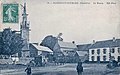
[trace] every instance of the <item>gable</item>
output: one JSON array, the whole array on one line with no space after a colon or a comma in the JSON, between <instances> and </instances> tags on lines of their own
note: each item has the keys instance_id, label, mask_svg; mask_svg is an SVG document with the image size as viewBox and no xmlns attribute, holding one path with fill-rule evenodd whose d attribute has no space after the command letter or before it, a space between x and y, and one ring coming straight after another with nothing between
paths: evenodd
<instances>
[{"instance_id":1,"label":"gable","mask_svg":"<svg viewBox=\"0 0 120 75\"><path fill-rule=\"evenodd\" d=\"M60 52L60 45L59 47L58 43L56 43L53 49L54 52Z\"/></svg>"},{"instance_id":2,"label":"gable","mask_svg":"<svg viewBox=\"0 0 120 75\"><path fill-rule=\"evenodd\" d=\"M32 50L37 50L37 48L35 48L30 42L29 47L29 49Z\"/></svg>"},{"instance_id":3,"label":"gable","mask_svg":"<svg viewBox=\"0 0 120 75\"><path fill-rule=\"evenodd\" d=\"M85 51L76 51L76 54L79 56L84 56L89 53Z\"/></svg>"}]
</instances>

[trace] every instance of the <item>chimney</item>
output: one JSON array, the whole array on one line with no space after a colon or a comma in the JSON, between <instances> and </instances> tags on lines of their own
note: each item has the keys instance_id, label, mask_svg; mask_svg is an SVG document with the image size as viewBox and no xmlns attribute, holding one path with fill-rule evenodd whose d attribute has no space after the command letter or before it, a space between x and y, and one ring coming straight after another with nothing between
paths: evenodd
<instances>
[{"instance_id":1,"label":"chimney","mask_svg":"<svg viewBox=\"0 0 120 75\"><path fill-rule=\"evenodd\" d=\"M112 40L113 40L114 43L116 40L116 38L114 36Z\"/></svg>"},{"instance_id":2,"label":"chimney","mask_svg":"<svg viewBox=\"0 0 120 75\"><path fill-rule=\"evenodd\" d=\"M93 44L95 44L95 40L93 40Z\"/></svg>"},{"instance_id":3,"label":"chimney","mask_svg":"<svg viewBox=\"0 0 120 75\"><path fill-rule=\"evenodd\" d=\"M75 41L72 41L73 44L75 44Z\"/></svg>"}]
</instances>

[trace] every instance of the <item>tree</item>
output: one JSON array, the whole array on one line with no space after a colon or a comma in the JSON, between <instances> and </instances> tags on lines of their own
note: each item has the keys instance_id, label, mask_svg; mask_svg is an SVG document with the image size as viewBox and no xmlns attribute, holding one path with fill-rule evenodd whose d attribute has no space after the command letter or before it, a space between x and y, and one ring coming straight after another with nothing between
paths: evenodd
<instances>
[{"instance_id":1,"label":"tree","mask_svg":"<svg viewBox=\"0 0 120 75\"><path fill-rule=\"evenodd\" d=\"M16 33L16 31L13 31L9 28L7 28L3 30L2 35L2 43L3 41L2 46L2 47L1 51L2 49L1 54L6 55L10 55L20 52L21 48L25 45L23 45L23 41L20 35L21 34Z\"/></svg>"},{"instance_id":2,"label":"tree","mask_svg":"<svg viewBox=\"0 0 120 75\"><path fill-rule=\"evenodd\" d=\"M54 47L57 42L57 38L52 36L53 35L50 35L46 36L43 40L40 45L50 48L52 51Z\"/></svg>"},{"instance_id":3,"label":"tree","mask_svg":"<svg viewBox=\"0 0 120 75\"><path fill-rule=\"evenodd\" d=\"M2 32L0 32L0 55L2 52L2 43L3 45L2 38Z\"/></svg>"}]
</instances>

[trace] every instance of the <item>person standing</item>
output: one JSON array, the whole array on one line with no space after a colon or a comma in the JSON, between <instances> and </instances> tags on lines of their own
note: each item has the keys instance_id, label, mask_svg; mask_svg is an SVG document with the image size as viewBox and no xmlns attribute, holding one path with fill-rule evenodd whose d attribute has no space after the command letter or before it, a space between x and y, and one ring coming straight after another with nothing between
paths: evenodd
<instances>
[{"instance_id":1,"label":"person standing","mask_svg":"<svg viewBox=\"0 0 120 75\"><path fill-rule=\"evenodd\" d=\"M26 67L25 72L28 74L26 75L31 75L31 67L28 63L27 69Z\"/></svg>"},{"instance_id":2,"label":"person standing","mask_svg":"<svg viewBox=\"0 0 120 75\"><path fill-rule=\"evenodd\" d=\"M76 67L78 75L82 75L83 69L82 62L80 60L77 65L77 69Z\"/></svg>"}]
</instances>

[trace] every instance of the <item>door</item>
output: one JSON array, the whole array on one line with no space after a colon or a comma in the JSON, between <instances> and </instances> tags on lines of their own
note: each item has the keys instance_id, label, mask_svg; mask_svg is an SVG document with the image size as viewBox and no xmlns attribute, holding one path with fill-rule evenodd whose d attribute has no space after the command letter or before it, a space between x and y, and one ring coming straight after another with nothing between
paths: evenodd
<instances>
[{"instance_id":1,"label":"door","mask_svg":"<svg viewBox=\"0 0 120 75\"><path fill-rule=\"evenodd\" d=\"M120 62L120 56L118 56L118 62Z\"/></svg>"},{"instance_id":2,"label":"door","mask_svg":"<svg viewBox=\"0 0 120 75\"><path fill-rule=\"evenodd\" d=\"M100 60L100 56L97 56L97 60L99 63Z\"/></svg>"}]
</instances>

